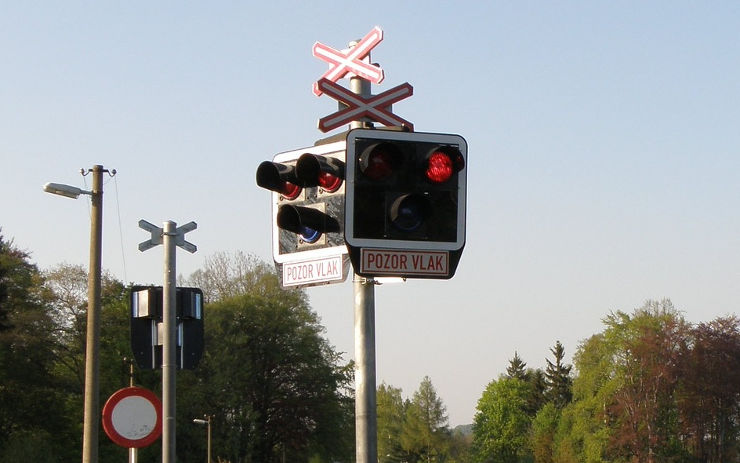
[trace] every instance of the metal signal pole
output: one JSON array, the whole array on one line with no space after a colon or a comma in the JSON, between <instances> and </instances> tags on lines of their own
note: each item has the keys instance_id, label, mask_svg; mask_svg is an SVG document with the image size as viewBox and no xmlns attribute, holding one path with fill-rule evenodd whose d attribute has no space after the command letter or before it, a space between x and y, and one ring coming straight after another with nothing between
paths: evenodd
<instances>
[{"instance_id":1,"label":"metal signal pole","mask_svg":"<svg viewBox=\"0 0 740 463\"><path fill-rule=\"evenodd\" d=\"M354 328L355 350L355 410L356 444L356 463L377 463L377 419L376 386L375 331L375 280L354 275ZM356 76L350 79L350 88L353 92L366 98L371 96L371 82ZM355 121L350 124L350 128L362 128L367 126L363 121ZM350 42L350 48L356 46L357 42Z\"/></svg>"},{"instance_id":2,"label":"metal signal pole","mask_svg":"<svg viewBox=\"0 0 740 463\"><path fill-rule=\"evenodd\" d=\"M180 247L191 253L196 252L197 247L184 239L184 234L197 228L197 224L192 221L178 228L175 222L169 221L164 222L162 229L144 220L139 220L139 227L151 233L151 238L139 244L139 251L145 251L160 244L164 245L164 255L163 314L162 312L164 338L162 342L162 406L163 416L162 439L162 463L176 463L175 429L176 417L175 397L176 377L177 328L176 313L176 247Z\"/></svg>"}]
</instances>

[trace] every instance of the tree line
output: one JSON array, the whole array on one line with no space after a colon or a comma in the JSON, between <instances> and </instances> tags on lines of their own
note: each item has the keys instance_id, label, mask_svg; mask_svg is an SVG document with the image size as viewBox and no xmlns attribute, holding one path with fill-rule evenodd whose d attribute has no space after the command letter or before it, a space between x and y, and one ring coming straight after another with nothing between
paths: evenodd
<instances>
[{"instance_id":1,"label":"tree line","mask_svg":"<svg viewBox=\"0 0 740 463\"><path fill-rule=\"evenodd\" d=\"M682 462L723 463L740 461L740 320L735 316L720 317L708 323L689 324L669 300L650 301L630 314L619 311L611 313L603 321L606 329L581 343L574 356L574 370L562 364L563 348L558 341L552 351L555 362L548 360L545 371L526 369L526 364L515 354L506 373L489 384L478 402L473 429L472 461L483 463L567 463L584 462L645 463Z\"/></svg>"},{"instance_id":2,"label":"tree line","mask_svg":"<svg viewBox=\"0 0 740 463\"><path fill-rule=\"evenodd\" d=\"M206 454L206 429L191 420L212 416L214 459L222 463L273 462L348 462L354 458L354 432L353 369L325 339L318 315L310 309L306 294L301 290L282 291L272 267L250 256L218 254L207 259L205 267L191 275L182 285L202 286L207 303L205 321L205 353L197 369L177 372L177 408L176 441L178 462L202 462ZM0 461L48 463L79 461L81 449L86 318L87 273L81 266L62 264L43 272L32 263L28 254L0 235ZM103 283L100 347L100 405L118 389L128 386L131 354L129 331L130 322L129 303L130 286L104 274ZM99 444L99 461L127 461L127 450L112 443L101 429ZM135 369L134 384L148 388L161 397L161 379L158 371ZM158 462L162 454L160 441L138 451L139 463Z\"/></svg>"},{"instance_id":3,"label":"tree line","mask_svg":"<svg viewBox=\"0 0 740 463\"><path fill-rule=\"evenodd\" d=\"M381 463L419 462L586 463L738 462L740 429L740 320L734 315L695 325L685 321L669 300L648 302L632 313L612 312L604 318L604 330L577 345L571 366L565 363L565 347L558 341L550 350L545 369L530 369L516 351L504 374L489 383L479 398L471 433L450 430L444 404L427 376L410 398L403 398L401 390L384 382L377 388L378 458ZM242 253L208 256L202 268L178 284L202 288L206 299L205 353L197 369L177 372L177 461L202 462L206 452L205 430L191 420L212 416L214 457L221 463L282 462L350 462L354 460L354 409L353 366L325 340L324 329L302 290L281 290L272 266ZM81 449L87 283L87 273L81 266L61 264L42 272L25 252L0 235L0 461L68 462L78 460ZM105 273L101 322L100 383L101 405L115 391L130 384L129 286ZM125 461L127 452L100 433L100 461ZM161 394L161 378L157 371L135 369L134 383ZM138 462L159 462L160 442L139 451Z\"/></svg>"}]
</instances>

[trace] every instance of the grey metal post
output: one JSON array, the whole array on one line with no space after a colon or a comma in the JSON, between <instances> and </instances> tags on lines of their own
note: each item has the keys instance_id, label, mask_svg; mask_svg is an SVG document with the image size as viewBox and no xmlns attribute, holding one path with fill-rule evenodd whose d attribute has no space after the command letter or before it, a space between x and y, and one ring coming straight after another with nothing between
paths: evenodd
<instances>
[{"instance_id":1,"label":"grey metal post","mask_svg":"<svg viewBox=\"0 0 740 463\"><path fill-rule=\"evenodd\" d=\"M129 387L134 387L134 359L123 359L129 362ZM137 463L137 458L138 454L136 449L138 448L132 447L128 449L129 451L129 463Z\"/></svg>"},{"instance_id":2,"label":"grey metal post","mask_svg":"<svg viewBox=\"0 0 740 463\"><path fill-rule=\"evenodd\" d=\"M176 223L171 221L166 221L163 226L164 266L163 297L163 347L162 354L163 419L162 438L162 463L176 463L175 430L176 406L175 408L176 366L176 239L177 234Z\"/></svg>"},{"instance_id":3,"label":"grey metal post","mask_svg":"<svg viewBox=\"0 0 740 463\"><path fill-rule=\"evenodd\" d=\"M91 196L92 207L88 281L88 296L84 398L83 427L83 452L82 459L83 463L98 463L99 410L99 352L101 297L102 223L103 172L106 170L100 165L94 165L92 169L93 181Z\"/></svg>"},{"instance_id":4,"label":"grey metal post","mask_svg":"<svg viewBox=\"0 0 740 463\"><path fill-rule=\"evenodd\" d=\"M355 351L355 391L356 463L377 463L377 420L376 395L375 327L375 319L374 312L375 308L374 289L375 281L354 275L354 329ZM355 93L367 98L371 97L371 85L369 81L358 77L352 77L350 81L350 89ZM367 127L366 123L359 121L353 121L349 127L354 128ZM358 42L351 42L348 46L353 47Z\"/></svg>"}]
</instances>

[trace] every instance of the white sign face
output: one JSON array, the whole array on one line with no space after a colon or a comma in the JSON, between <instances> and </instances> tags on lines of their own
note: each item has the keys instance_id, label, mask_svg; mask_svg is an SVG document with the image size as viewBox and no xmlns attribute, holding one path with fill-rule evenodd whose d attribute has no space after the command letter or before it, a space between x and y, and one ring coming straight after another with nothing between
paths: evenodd
<instances>
[{"instance_id":1,"label":"white sign face","mask_svg":"<svg viewBox=\"0 0 740 463\"><path fill-rule=\"evenodd\" d=\"M116 404L113 410L111 419L115 431L121 436L130 440L138 440L147 437L154 429L157 423L157 412L154 406L147 398L133 395L125 398Z\"/></svg>"},{"instance_id":2,"label":"white sign face","mask_svg":"<svg viewBox=\"0 0 740 463\"><path fill-rule=\"evenodd\" d=\"M380 275L404 275L445 276L449 274L449 251L414 251L390 249L361 249L361 273Z\"/></svg>"},{"instance_id":3,"label":"white sign face","mask_svg":"<svg viewBox=\"0 0 740 463\"><path fill-rule=\"evenodd\" d=\"M322 282L339 281L343 280L343 257L341 255L324 258L300 262L287 262L283 264L283 286L295 286Z\"/></svg>"}]
</instances>

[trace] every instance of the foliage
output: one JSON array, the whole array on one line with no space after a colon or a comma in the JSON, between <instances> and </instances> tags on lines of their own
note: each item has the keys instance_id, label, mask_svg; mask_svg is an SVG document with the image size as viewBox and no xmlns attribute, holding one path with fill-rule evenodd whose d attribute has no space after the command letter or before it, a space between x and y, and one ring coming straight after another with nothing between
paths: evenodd
<instances>
[{"instance_id":1,"label":"foliage","mask_svg":"<svg viewBox=\"0 0 740 463\"><path fill-rule=\"evenodd\" d=\"M350 367L340 365L340 355L334 351L322 336L323 329L316 314L309 309L304 292L279 290L276 276L261 265L252 270L249 280L261 282L257 291L218 300L208 305L206 313L206 353L188 384L188 397L183 399L181 409L188 416L214 415L214 446L220 456L233 462L307 461L314 453L326 459L348 460L352 452L352 405L349 388L352 377ZM216 275L213 268L204 270L200 275Z\"/></svg>"},{"instance_id":2,"label":"foliage","mask_svg":"<svg viewBox=\"0 0 740 463\"><path fill-rule=\"evenodd\" d=\"M53 336L54 328L53 318L43 303L40 289L42 280L40 272L30 261L27 253L18 249L0 235L0 312L2 316L2 329L0 333L0 421L0 454L5 462L18 452L33 453L41 461L53 461L49 446L38 446L33 443L43 440L40 436L49 436L51 447L58 446L65 436L58 429L68 429L68 422L61 405L63 399L59 396L57 379L53 374L56 342ZM60 451L55 458L63 458L67 455Z\"/></svg>"},{"instance_id":3,"label":"foliage","mask_svg":"<svg viewBox=\"0 0 740 463\"><path fill-rule=\"evenodd\" d=\"M547 359L546 360L547 365L545 373L546 393L546 399L557 407L561 409L572 401L572 379L570 375L572 366L563 364L563 360L565 355L565 350L560 341L557 341L554 347L550 349L555 361L554 363Z\"/></svg>"},{"instance_id":4,"label":"foliage","mask_svg":"<svg viewBox=\"0 0 740 463\"><path fill-rule=\"evenodd\" d=\"M553 402L549 402L540 409L534 419L532 420L529 439L530 443L530 449L535 463L552 463L553 459L553 452L555 435L560 418L560 412L558 407Z\"/></svg>"},{"instance_id":5,"label":"foliage","mask_svg":"<svg viewBox=\"0 0 740 463\"><path fill-rule=\"evenodd\" d=\"M476 414L474 420L472 445L475 461L481 463L497 462L504 463L516 463L521 456L526 452L528 432L531 419L527 413L527 400L531 390L530 386L523 380L512 377L501 377L500 379L489 384L478 402Z\"/></svg>"},{"instance_id":6,"label":"foliage","mask_svg":"<svg viewBox=\"0 0 740 463\"><path fill-rule=\"evenodd\" d=\"M401 435L401 442L410 463L422 461L426 462L439 461L445 458L448 449L446 448L449 435L449 430L447 423L446 409L433 386L430 378L425 376L407 407L404 425Z\"/></svg>"},{"instance_id":7,"label":"foliage","mask_svg":"<svg viewBox=\"0 0 740 463\"><path fill-rule=\"evenodd\" d=\"M681 439L687 443L687 450L703 461L714 463L729 461L738 461L740 424L740 320L735 316L719 318L709 323L701 323L691 330L688 341L684 346L680 368L680 382L677 393Z\"/></svg>"},{"instance_id":8,"label":"foliage","mask_svg":"<svg viewBox=\"0 0 740 463\"><path fill-rule=\"evenodd\" d=\"M407 405L404 401L401 394L401 389L382 383L376 391L377 415L377 447L378 459L380 463L399 463L405 460L405 454L401 442L401 436L403 431Z\"/></svg>"},{"instance_id":9,"label":"foliage","mask_svg":"<svg viewBox=\"0 0 740 463\"><path fill-rule=\"evenodd\" d=\"M445 406L438 396L429 376L424 378L410 400L403 400L400 389L383 383L377 388L378 459L379 463L396 463L437 462L456 463L468 462L469 436L450 431Z\"/></svg>"}]
</instances>

